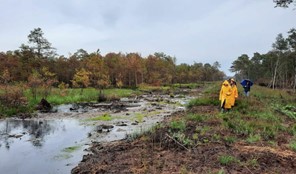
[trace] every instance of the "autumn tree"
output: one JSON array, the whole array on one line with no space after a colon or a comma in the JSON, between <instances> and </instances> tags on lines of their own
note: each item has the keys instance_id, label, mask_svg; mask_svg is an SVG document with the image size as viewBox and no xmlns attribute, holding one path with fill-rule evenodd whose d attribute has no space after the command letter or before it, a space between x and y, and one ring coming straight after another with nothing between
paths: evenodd
<instances>
[{"instance_id":1,"label":"autumn tree","mask_svg":"<svg viewBox=\"0 0 296 174\"><path fill-rule=\"evenodd\" d=\"M76 72L72 81L74 87L80 87L81 89L80 95L81 94L82 96L83 90L83 89L88 87L90 84L90 77L91 73L83 68L79 70L76 70Z\"/></svg>"},{"instance_id":2,"label":"autumn tree","mask_svg":"<svg viewBox=\"0 0 296 174\"><path fill-rule=\"evenodd\" d=\"M23 44L20 47L20 49L15 51L16 56L18 57L21 65L20 73L21 72L20 76L20 80L27 81L28 79L28 78L32 72L33 69L36 69L40 67L41 66L40 61L38 61L34 55L34 50L27 45Z\"/></svg>"},{"instance_id":3,"label":"autumn tree","mask_svg":"<svg viewBox=\"0 0 296 174\"><path fill-rule=\"evenodd\" d=\"M190 65L186 64L187 63L183 63L179 65L178 65L176 69L177 74L176 78L176 82L181 83L188 83L190 80L189 81L191 68Z\"/></svg>"},{"instance_id":4,"label":"autumn tree","mask_svg":"<svg viewBox=\"0 0 296 174\"><path fill-rule=\"evenodd\" d=\"M194 64L190 66L189 81L186 83L191 82L193 82L202 81L204 77L203 74L204 71L203 70L204 67L202 63L197 63L195 62Z\"/></svg>"},{"instance_id":5,"label":"autumn tree","mask_svg":"<svg viewBox=\"0 0 296 174\"><path fill-rule=\"evenodd\" d=\"M175 77L176 71L176 58L165 54L166 53L159 52L154 53L154 55L160 59L159 63L162 65L160 65L162 68L158 70L160 71L162 84L172 84Z\"/></svg>"},{"instance_id":6,"label":"autumn tree","mask_svg":"<svg viewBox=\"0 0 296 174\"><path fill-rule=\"evenodd\" d=\"M38 71L34 70L33 70L32 74L29 76L28 81L28 85L31 89L31 93L32 93L34 99L37 100L37 92L38 88L40 88L41 87L43 83L41 74Z\"/></svg>"},{"instance_id":7,"label":"autumn tree","mask_svg":"<svg viewBox=\"0 0 296 174\"><path fill-rule=\"evenodd\" d=\"M0 81L2 85L3 83L4 88L4 92L7 93L8 91L8 84L11 82L12 78L10 73L8 69L7 68L5 69L4 70L1 76L0 77Z\"/></svg>"},{"instance_id":8,"label":"autumn tree","mask_svg":"<svg viewBox=\"0 0 296 174\"><path fill-rule=\"evenodd\" d=\"M161 75L158 69L162 67L159 67L159 63L157 63L161 60L159 58L153 55L149 55L147 59L145 61L146 73L145 78L145 82L148 84L156 85L160 85L161 83L160 79Z\"/></svg>"},{"instance_id":9,"label":"autumn tree","mask_svg":"<svg viewBox=\"0 0 296 174\"><path fill-rule=\"evenodd\" d=\"M128 53L126 57L127 64L128 82L129 86L132 86L137 87L138 84L143 82L142 74L143 70L141 59L140 55L137 53Z\"/></svg>"},{"instance_id":10,"label":"autumn tree","mask_svg":"<svg viewBox=\"0 0 296 174\"><path fill-rule=\"evenodd\" d=\"M81 61L79 60L74 56L70 56L69 58L62 56L58 57L60 58L55 59L55 62L53 67L53 71L56 75L57 78L59 82L63 82L70 85L71 87L72 85L73 87L71 79L72 80L77 69L79 69L83 68Z\"/></svg>"},{"instance_id":11,"label":"autumn tree","mask_svg":"<svg viewBox=\"0 0 296 174\"><path fill-rule=\"evenodd\" d=\"M41 71L42 84L43 92L43 98L47 98L47 97L50 93L52 89L53 85L53 84L57 82L56 78L56 74L50 71L49 71L48 67L43 67Z\"/></svg>"},{"instance_id":12,"label":"autumn tree","mask_svg":"<svg viewBox=\"0 0 296 174\"><path fill-rule=\"evenodd\" d=\"M90 72L90 77L89 75L91 85L94 87L98 88L101 90L109 86L109 79L107 67L104 65L104 61L102 57L99 53L91 53L88 58L84 59L84 62L86 70Z\"/></svg>"},{"instance_id":13,"label":"autumn tree","mask_svg":"<svg viewBox=\"0 0 296 174\"><path fill-rule=\"evenodd\" d=\"M106 54L104 58L104 63L108 71L109 76L111 85L116 86L123 86L124 79L124 75L126 74L127 69L127 65L124 57L126 56L121 53L111 53L113 52Z\"/></svg>"},{"instance_id":14,"label":"autumn tree","mask_svg":"<svg viewBox=\"0 0 296 174\"><path fill-rule=\"evenodd\" d=\"M22 80L20 79L22 71L21 70L22 68L18 58L12 51L8 51L6 54L2 54L0 57L0 75L6 69L8 69L11 77L11 81L18 81Z\"/></svg>"}]
</instances>

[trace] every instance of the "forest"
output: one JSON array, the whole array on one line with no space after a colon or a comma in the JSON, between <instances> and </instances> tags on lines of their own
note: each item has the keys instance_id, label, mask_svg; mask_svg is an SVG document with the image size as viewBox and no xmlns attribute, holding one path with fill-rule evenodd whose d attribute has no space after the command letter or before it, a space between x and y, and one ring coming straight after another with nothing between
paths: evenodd
<instances>
[{"instance_id":1,"label":"forest","mask_svg":"<svg viewBox=\"0 0 296 174\"><path fill-rule=\"evenodd\" d=\"M254 81L258 84L262 86L267 86L273 88L286 88L290 89L293 88L295 92L296 82L296 29L292 27L287 33L287 38L281 33L277 35L274 43L272 43L272 50L271 50L265 54L255 53L250 58L247 54L243 54L240 56L233 62L230 70L236 73L236 77L239 79L246 78L250 79Z\"/></svg>"},{"instance_id":2,"label":"forest","mask_svg":"<svg viewBox=\"0 0 296 174\"><path fill-rule=\"evenodd\" d=\"M70 88L74 88L81 89L81 94L85 88L89 87L102 90L108 88L137 88L144 85L157 86L170 86L174 84L182 84L195 83L205 81L220 81L228 77L220 69L220 62L214 62L212 65L208 63L195 63L191 65L184 63L176 64L177 58L158 51L143 58L139 53L117 53L111 52L101 56L99 48L94 52L89 53L83 49L78 49L75 53L71 54L67 57L57 54L55 49L52 45L45 37L41 28L35 28L28 34L28 43L20 46L18 50L4 52L0 52L0 87L1 95L0 97L1 107L6 106L9 108L24 105L28 100L28 95L24 95L26 91L30 91L36 105L38 97L45 98L49 96L53 88L64 90ZM249 79L262 86L274 88L296 89L296 29L292 28L287 33L286 37L281 33L277 35L270 51L264 54L254 53L253 57L243 54L233 61L230 71L235 73L234 77L238 80L245 79Z\"/></svg>"},{"instance_id":3,"label":"forest","mask_svg":"<svg viewBox=\"0 0 296 174\"><path fill-rule=\"evenodd\" d=\"M140 86L171 86L172 84L191 83L202 81L212 81L223 80L225 73L219 70L220 66L219 62L214 62L213 65L206 63L195 63L191 65L183 63L179 65L176 64L176 58L162 53L155 53L143 58L139 53L108 53L104 56L100 54L99 48L95 52L89 53L83 49L79 49L68 57L58 55L55 48L52 45L45 37L41 28L34 28L28 36L28 44L21 44L18 50L4 52L0 52L0 111L6 115L12 115L16 113L32 110L41 98L46 98L51 95L53 89L59 90L61 94L57 98L65 100L65 97L67 89L76 89L81 91L79 97L71 97L77 102L76 98L89 98L86 100L92 100L96 97L87 97L83 92L85 88L99 89L101 95L102 89L113 88L130 88L135 89ZM55 104L60 104L67 101L55 102ZM98 97L96 92L91 95ZM86 99L77 99L81 101ZM100 97L105 98L105 96Z\"/></svg>"},{"instance_id":4,"label":"forest","mask_svg":"<svg viewBox=\"0 0 296 174\"><path fill-rule=\"evenodd\" d=\"M220 65L217 61L213 65L206 63L195 63L192 65L184 64L176 65L176 58L162 53L156 53L152 54L147 57L143 57L138 53L108 53L104 56L100 54L100 50L90 53L81 48L68 57L56 55L56 49L52 47L50 42L45 38L41 28L35 28L28 36L28 41L29 45L22 44L18 50L10 51L0 53L0 64L1 84L25 82L30 86L38 85L37 81L40 81L39 87L45 84L54 86L63 85L71 87L96 87L100 88L113 87L136 87L140 84L158 85L169 85L175 83L188 83L200 81L213 81L220 80L226 75L220 69Z\"/></svg>"}]
</instances>

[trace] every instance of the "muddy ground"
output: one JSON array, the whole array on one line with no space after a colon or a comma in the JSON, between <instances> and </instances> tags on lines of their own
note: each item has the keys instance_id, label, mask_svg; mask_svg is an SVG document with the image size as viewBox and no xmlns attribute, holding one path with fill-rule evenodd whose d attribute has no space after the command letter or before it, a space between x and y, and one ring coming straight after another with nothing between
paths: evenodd
<instances>
[{"instance_id":1,"label":"muddy ground","mask_svg":"<svg viewBox=\"0 0 296 174\"><path fill-rule=\"evenodd\" d=\"M240 141L230 144L225 141L210 141L205 143L201 143L197 146L188 148L173 139L168 134L168 124L169 120L183 117L187 113L183 112L177 112L163 122L162 125L167 125L161 127L152 133L145 134L133 140L124 140L106 144L94 143L90 150L89 154L84 156L80 164L71 171L75 174L98 173L188 173L280 173L296 173L296 153L288 149L283 137L278 139L278 146L273 147L269 145L260 143L251 144L246 144ZM201 106L192 109L198 112L218 112L218 108L213 106ZM220 164L219 159L222 155L226 156L228 155L233 156L237 159L230 164ZM205 124L219 129L220 122L216 120L208 120ZM187 129L186 134L190 134L198 126L196 121L186 126L192 127L192 130ZM222 131L221 135L228 136L232 133ZM204 135L204 139L211 139L210 135Z\"/></svg>"},{"instance_id":2,"label":"muddy ground","mask_svg":"<svg viewBox=\"0 0 296 174\"><path fill-rule=\"evenodd\" d=\"M72 170L72 174L105 173L165 173L169 174L174 173L207 173L211 174L218 173L229 173L233 174L238 173L248 173L252 174L259 173L275 173L292 174L296 173L296 153L290 150L285 139L285 135L279 135L276 139L278 144L273 146L265 142L261 142L248 144L243 141L237 141L230 143L223 137L229 137L234 136L234 133L223 130L220 125L222 124L221 120L211 119L201 123L197 122L187 122L185 136L192 136L193 132L200 126L209 126L213 129L207 133L197 138L196 146L189 147L177 141L169 135L170 131L169 124L172 119L176 120L185 116L188 112L193 113L208 113L217 114L220 110L215 106L200 106L192 108L190 111L180 111L173 114L165 119L156 130L139 136L109 143L94 143L89 150L89 154L85 155L79 165ZM230 161L232 162L222 163L221 156L231 156L236 158ZM220 138L214 138L218 131Z\"/></svg>"},{"instance_id":3,"label":"muddy ground","mask_svg":"<svg viewBox=\"0 0 296 174\"><path fill-rule=\"evenodd\" d=\"M144 135L133 140L124 140L106 144L94 143L90 150L93 153L84 156L82 162L71 171L75 174L98 173L165 173L169 174L174 173L242 173L280 173L291 174L296 172L296 153L287 149L285 146L268 147L263 144L248 145L241 142L231 144L222 141L203 143L192 148L188 148L184 147L173 140L167 135L167 127L162 127L155 132ZM235 157L239 162L234 161L230 164L224 165L219 162L220 155L230 155ZM171 117L179 117L185 114L184 112L178 112ZM206 110L210 107L202 108ZM168 122L170 118L163 122ZM213 122L211 124L217 124Z\"/></svg>"}]
</instances>

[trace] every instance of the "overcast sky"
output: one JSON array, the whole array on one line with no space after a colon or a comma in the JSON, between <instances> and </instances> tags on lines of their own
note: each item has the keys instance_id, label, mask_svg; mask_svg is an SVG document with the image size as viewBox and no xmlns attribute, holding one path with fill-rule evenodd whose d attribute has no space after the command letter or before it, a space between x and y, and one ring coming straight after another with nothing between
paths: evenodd
<instances>
[{"instance_id":1,"label":"overcast sky","mask_svg":"<svg viewBox=\"0 0 296 174\"><path fill-rule=\"evenodd\" d=\"M124 53L139 52L143 57L156 52L161 52L177 58L177 64L184 63L191 64L195 62L207 63L220 62L221 68L226 74L231 75L228 70L234 60L242 54L248 54L251 58L254 52L265 53L271 50L271 45L279 33L285 34L292 28L296 28L296 11L293 6L287 9L279 8L274 8L273 0L147 0L0 0L0 51L15 50L23 43L27 44L29 32L35 28L40 27L44 33L44 37L56 48L58 54L67 56L81 48L89 52L95 52L99 47L102 55L111 52L120 52Z\"/></svg>"}]
</instances>

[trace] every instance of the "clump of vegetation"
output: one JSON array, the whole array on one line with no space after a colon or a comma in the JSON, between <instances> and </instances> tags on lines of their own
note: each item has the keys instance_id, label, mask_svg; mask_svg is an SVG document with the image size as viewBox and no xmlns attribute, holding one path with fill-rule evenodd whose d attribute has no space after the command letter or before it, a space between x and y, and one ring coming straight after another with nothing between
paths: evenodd
<instances>
[{"instance_id":1,"label":"clump of vegetation","mask_svg":"<svg viewBox=\"0 0 296 174\"><path fill-rule=\"evenodd\" d=\"M230 144L231 144L237 141L237 138L232 136L226 136L225 138L224 136L224 141Z\"/></svg>"},{"instance_id":2,"label":"clump of vegetation","mask_svg":"<svg viewBox=\"0 0 296 174\"><path fill-rule=\"evenodd\" d=\"M142 123L144 118L144 114L140 113L136 113L135 116L135 121L140 122L138 123Z\"/></svg>"},{"instance_id":3,"label":"clump of vegetation","mask_svg":"<svg viewBox=\"0 0 296 174\"><path fill-rule=\"evenodd\" d=\"M296 141L294 140L289 143L289 147L294 151L296 152Z\"/></svg>"},{"instance_id":4,"label":"clump of vegetation","mask_svg":"<svg viewBox=\"0 0 296 174\"><path fill-rule=\"evenodd\" d=\"M179 83L171 85L175 88L187 88L192 89L199 88L205 84L201 83L203 84L196 83L192 83L184 84Z\"/></svg>"},{"instance_id":5,"label":"clump of vegetation","mask_svg":"<svg viewBox=\"0 0 296 174\"><path fill-rule=\"evenodd\" d=\"M89 121L110 121L114 119L113 116L112 118L110 114L104 114L93 118L86 119Z\"/></svg>"},{"instance_id":6,"label":"clump of vegetation","mask_svg":"<svg viewBox=\"0 0 296 174\"><path fill-rule=\"evenodd\" d=\"M197 98L192 100L188 103L187 108L192 108L194 106L205 106L212 105L219 106L219 102L220 104L219 100L211 98L201 97L203 98Z\"/></svg>"},{"instance_id":7,"label":"clump of vegetation","mask_svg":"<svg viewBox=\"0 0 296 174\"><path fill-rule=\"evenodd\" d=\"M296 106L292 105L293 104L290 104L282 106L278 105L274 106L275 110L287 116L292 119L295 119L296 121Z\"/></svg>"},{"instance_id":8,"label":"clump of vegetation","mask_svg":"<svg viewBox=\"0 0 296 174\"><path fill-rule=\"evenodd\" d=\"M250 159L246 161L245 165L249 166L253 168L254 168L259 166L258 159L254 158L255 159Z\"/></svg>"},{"instance_id":9,"label":"clump of vegetation","mask_svg":"<svg viewBox=\"0 0 296 174\"><path fill-rule=\"evenodd\" d=\"M186 119L192 121L200 122L205 120L205 119L208 117L200 114L190 113L186 115Z\"/></svg>"},{"instance_id":10,"label":"clump of vegetation","mask_svg":"<svg viewBox=\"0 0 296 174\"><path fill-rule=\"evenodd\" d=\"M170 124L170 129L173 131L184 131L186 129L186 125L184 120L178 120L176 121L172 121Z\"/></svg>"},{"instance_id":11,"label":"clump of vegetation","mask_svg":"<svg viewBox=\"0 0 296 174\"><path fill-rule=\"evenodd\" d=\"M234 156L226 155L221 155L223 156L219 156L218 160L221 165L230 165L236 162L238 162L238 161Z\"/></svg>"},{"instance_id":12,"label":"clump of vegetation","mask_svg":"<svg viewBox=\"0 0 296 174\"><path fill-rule=\"evenodd\" d=\"M249 137L245 140L249 143L253 143L257 142L261 140L261 136L257 134L255 135L251 135L253 134L249 135Z\"/></svg>"},{"instance_id":13,"label":"clump of vegetation","mask_svg":"<svg viewBox=\"0 0 296 174\"><path fill-rule=\"evenodd\" d=\"M28 101L25 95L24 96L24 91L21 87L17 86L6 86L3 93L0 94L0 113L4 114L5 115L10 116L14 115L18 113L26 113L31 111L31 110L28 104ZM8 87L9 89L9 90L7 89Z\"/></svg>"}]
</instances>

